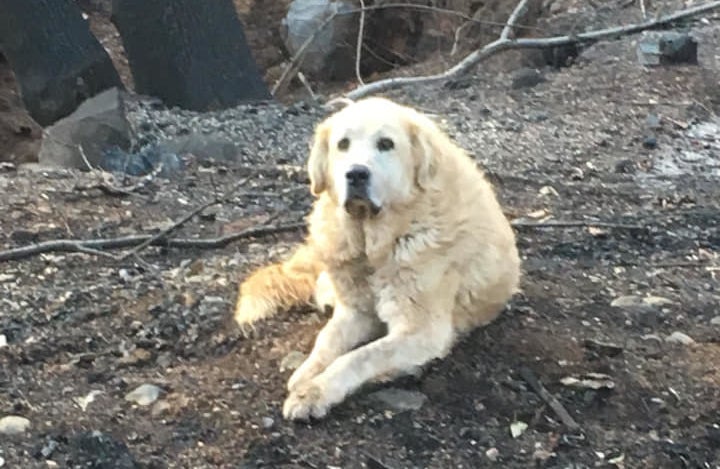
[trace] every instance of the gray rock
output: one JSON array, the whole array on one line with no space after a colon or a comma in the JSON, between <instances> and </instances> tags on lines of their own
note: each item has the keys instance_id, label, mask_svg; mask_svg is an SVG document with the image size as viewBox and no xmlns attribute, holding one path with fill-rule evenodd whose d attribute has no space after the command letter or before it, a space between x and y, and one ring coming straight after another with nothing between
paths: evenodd
<instances>
[{"instance_id":1,"label":"gray rock","mask_svg":"<svg viewBox=\"0 0 720 469\"><path fill-rule=\"evenodd\" d=\"M684 345L690 345L696 342L691 337L684 333L679 331L676 331L671 334L665 338L665 341L669 343L676 343Z\"/></svg>"},{"instance_id":2,"label":"gray rock","mask_svg":"<svg viewBox=\"0 0 720 469\"><path fill-rule=\"evenodd\" d=\"M720 316L716 316L710 320L710 323L711 325L720 326Z\"/></svg>"},{"instance_id":3,"label":"gray rock","mask_svg":"<svg viewBox=\"0 0 720 469\"><path fill-rule=\"evenodd\" d=\"M295 370L304 362L308 355L298 351L291 351L281 360L280 367L280 373L289 370Z\"/></svg>"},{"instance_id":4,"label":"gray rock","mask_svg":"<svg viewBox=\"0 0 720 469\"><path fill-rule=\"evenodd\" d=\"M638 43L637 50L638 61L643 65L648 66L653 66L685 63L686 64L698 64L697 51L698 45L696 40L687 33L683 33L674 31L646 31L642 35Z\"/></svg>"},{"instance_id":5,"label":"gray rock","mask_svg":"<svg viewBox=\"0 0 720 469\"><path fill-rule=\"evenodd\" d=\"M136 388L125 396L125 400L143 406L149 405L153 403L158 399L162 392L161 388L152 384L143 384Z\"/></svg>"},{"instance_id":6,"label":"gray rock","mask_svg":"<svg viewBox=\"0 0 720 469\"><path fill-rule=\"evenodd\" d=\"M19 416L9 415L11 416L6 416L0 419L0 434L9 435L14 435L23 433L28 430L31 426L31 422L26 418Z\"/></svg>"},{"instance_id":7,"label":"gray rock","mask_svg":"<svg viewBox=\"0 0 720 469\"><path fill-rule=\"evenodd\" d=\"M336 78L351 76L354 68L354 45L356 41L357 23L356 15L346 14L335 17L330 24L317 34L311 44L306 48L301 70L312 75L325 75L329 77ZM291 53L296 55L308 38L312 36L328 17L335 12L349 11L357 7L354 3L346 1L316 0L294 0L290 5L287 14L282 23L286 32L285 43Z\"/></svg>"},{"instance_id":8,"label":"gray rock","mask_svg":"<svg viewBox=\"0 0 720 469\"><path fill-rule=\"evenodd\" d=\"M370 394L368 398L381 404L388 409L401 412L411 410L417 410L421 408L428 399L426 395L417 391L410 391L397 388L388 388Z\"/></svg>"},{"instance_id":9,"label":"gray rock","mask_svg":"<svg viewBox=\"0 0 720 469\"><path fill-rule=\"evenodd\" d=\"M273 418L269 417L263 417L261 420L262 427L266 429L273 427L274 423L275 423Z\"/></svg>"},{"instance_id":10,"label":"gray rock","mask_svg":"<svg viewBox=\"0 0 720 469\"><path fill-rule=\"evenodd\" d=\"M111 148L130 149L132 132L124 111L124 92L116 88L111 88L83 102L76 111L46 129L38 158L41 165L45 166L81 169L87 170L85 159L96 168L102 160L104 152Z\"/></svg>"}]
</instances>

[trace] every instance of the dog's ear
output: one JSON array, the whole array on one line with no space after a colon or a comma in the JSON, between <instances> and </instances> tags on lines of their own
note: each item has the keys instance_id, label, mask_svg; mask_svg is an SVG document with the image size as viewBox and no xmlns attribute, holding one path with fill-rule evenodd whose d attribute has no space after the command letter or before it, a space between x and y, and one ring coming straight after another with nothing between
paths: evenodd
<instances>
[{"instance_id":1,"label":"dog's ear","mask_svg":"<svg viewBox=\"0 0 720 469\"><path fill-rule=\"evenodd\" d=\"M310 156L308 162L308 171L311 184L311 192L314 196L318 196L327 189L328 156L329 148L329 125L326 123L321 123L316 129L311 146Z\"/></svg>"},{"instance_id":2,"label":"dog's ear","mask_svg":"<svg viewBox=\"0 0 720 469\"><path fill-rule=\"evenodd\" d=\"M444 147L444 136L440 130L428 117L418 114L411 120L410 129L411 142L413 154L415 161L415 182L422 189L428 188L427 187L437 171L438 159L442 156L442 152Z\"/></svg>"}]
</instances>

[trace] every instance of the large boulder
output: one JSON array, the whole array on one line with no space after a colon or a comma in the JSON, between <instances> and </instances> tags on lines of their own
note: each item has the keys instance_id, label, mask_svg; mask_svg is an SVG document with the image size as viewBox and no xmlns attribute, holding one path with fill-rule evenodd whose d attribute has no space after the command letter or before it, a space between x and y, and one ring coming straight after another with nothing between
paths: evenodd
<instances>
[{"instance_id":1,"label":"large boulder","mask_svg":"<svg viewBox=\"0 0 720 469\"><path fill-rule=\"evenodd\" d=\"M82 103L75 112L46 129L39 155L39 163L43 165L69 168L88 169L88 163L95 169L102 162L104 153L111 149L130 150L133 132L125 114L124 92L114 87Z\"/></svg>"}]
</instances>

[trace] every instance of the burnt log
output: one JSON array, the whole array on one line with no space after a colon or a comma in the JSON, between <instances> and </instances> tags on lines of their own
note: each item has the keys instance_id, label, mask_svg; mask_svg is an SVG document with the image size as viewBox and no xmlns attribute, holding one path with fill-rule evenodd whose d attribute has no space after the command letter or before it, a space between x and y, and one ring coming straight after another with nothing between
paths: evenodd
<instances>
[{"instance_id":1,"label":"burnt log","mask_svg":"<svg viewBox=\"0 0 720 469\"><path fill-rule=\"evenodd\" d=\"M243 27L231 0L114 0L112 20L120 33L134 79L137 92L159 98L167 105L198 111L223 109L247 102L265 101L272 98L263 80L247 42Z\"/></svg>"},{"instance_id":2,"label":"burnt log","mask_svg":"<svg viewBox=\"0 0 720 469\"><path fill-rule=\"evenodd\" d=\"M71 113L86 99L112 87L123 87L120 78L107 52L93 35L74 0L0 0L0 42L3 52L15 74L24 103L30 115L41 125L46 126Z\"/></svg>"}]
</instances>

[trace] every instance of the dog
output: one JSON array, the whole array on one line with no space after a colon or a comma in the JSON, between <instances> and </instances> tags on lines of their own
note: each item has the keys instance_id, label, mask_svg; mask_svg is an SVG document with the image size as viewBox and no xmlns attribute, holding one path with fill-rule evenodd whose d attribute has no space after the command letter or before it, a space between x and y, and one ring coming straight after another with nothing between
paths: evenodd
<instances>
[{"instance_id":1,"label":"dog","mask_svg":"<svg viewBox=\"0 0 720 469\"><path fill-rule=\"evenodd\" d=\"M462 335L495 319L518 290L521 265L514 234L492 188L473 160L424 113L384 98L374 97L350 103L321 122L316 128L307 165L314 204L308 219L309 232L305 241L285 262L260 268L241 283L234 319L243 327L295 306L315 303L319 308L330 307L334 313L318 335L310 355L291 375L282 414L289 420L319 419L364 384L415 372L432 360L445 357Z\"/></svg>"}]
</instances>

